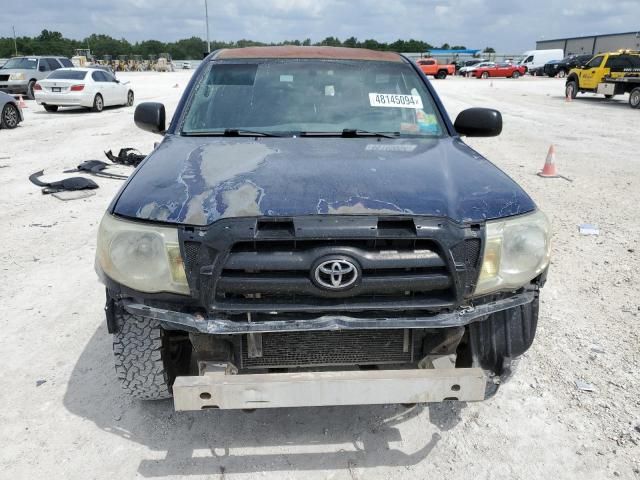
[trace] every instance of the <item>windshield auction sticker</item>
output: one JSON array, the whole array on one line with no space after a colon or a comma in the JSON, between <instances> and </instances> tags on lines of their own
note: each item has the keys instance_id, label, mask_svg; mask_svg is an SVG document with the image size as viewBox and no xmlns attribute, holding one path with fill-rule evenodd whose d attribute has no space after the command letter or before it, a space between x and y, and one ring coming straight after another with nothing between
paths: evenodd
<instances>
[{"instance_id":1,"label":"windshield auction sticker","mask_svg":"<svg viewBox=\"0 0 640 480\"><path fill-rule=\"evenodd\" d=\"M400 108L421 109L424 107L420 96L416 95L383 94L381 93L369 93L370 105L373 107L391 107Z\"/></svg>"}]
</instances>

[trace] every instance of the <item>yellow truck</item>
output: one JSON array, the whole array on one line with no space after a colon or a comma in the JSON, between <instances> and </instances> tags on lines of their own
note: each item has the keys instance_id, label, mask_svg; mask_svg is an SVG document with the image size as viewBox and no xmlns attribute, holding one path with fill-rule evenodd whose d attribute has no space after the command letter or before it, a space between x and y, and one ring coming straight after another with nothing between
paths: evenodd
<instances>
[{"instance_id":1,"label":"yellow truck","mask_svg":"<svg viewBox=\"0 0 640 480\"><path fill-rule=\"evenodd\" d=\"M629 103L632 108L640 108L640 51L620 50L616 52L604 53L594 56L591 60L581 67L572 69L568 75L565 87L565 93L567 97L576 98L577 94L587 92L602 94L607 98L626 93L630 93Z\"/></svg>"}]
</instances>

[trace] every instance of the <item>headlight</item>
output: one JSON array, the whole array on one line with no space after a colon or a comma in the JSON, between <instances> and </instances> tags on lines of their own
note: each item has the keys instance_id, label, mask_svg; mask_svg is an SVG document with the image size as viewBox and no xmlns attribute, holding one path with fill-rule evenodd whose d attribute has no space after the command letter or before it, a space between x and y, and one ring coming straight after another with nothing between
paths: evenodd
<instances>
[{"instance_id":1,"label":"headlight","mask_svg":"<svg viewBox=\"0 0 640 480\"><path fill-rule=\"evenodd\" d=\"M550 225L546 216L540 210L536 212L512 218L487 222L484 256L475 295L484 294L499 290L512 289L522 287L541 273L549 265L550 251Z\"/></svg>"},{"instance_id":2,"label":"headlight","mask_svg":"<svg viewBox=\"0 0 640 480\"><path fill-rule=\"evenodd\" d=\"M25 80L25 75L22 73L13 73L9 75L9 80Z\"/></svg>"},{"instance_id":3,"label":"headlight","mask_svg":"<svg viewBox=\"0 0 640 480\"><path fill-rule=\"evenodd\" d=\"M103 218L99 228L96 257L96 267L100 267L105 274L115 281L135 290L148 293L167 292L186 294L190 292L179 247L178 232L176 228L154 226L131 221L120 220L107 213Z\"/></svg>"}]
</instances>

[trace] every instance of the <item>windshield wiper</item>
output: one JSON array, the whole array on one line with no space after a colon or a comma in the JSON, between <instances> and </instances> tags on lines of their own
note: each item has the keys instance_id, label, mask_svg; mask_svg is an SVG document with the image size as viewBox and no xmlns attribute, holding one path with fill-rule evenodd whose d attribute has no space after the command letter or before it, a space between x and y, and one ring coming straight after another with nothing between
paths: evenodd
<instances>
[{"instance_id":1,"label":"windshield wiper","mask_svg":"<svg viewBox=\"0 0 640 480\"><path fill-rule=\"evenodd\" d=\"M400 136L400 132L378 132L370 131L359 129L352 129L346 128L342 130L342 136L345 137L370 136L389 138L393 139Z\"/></svg>"},{"instance_id":2,"label":"windshield wiper","mask_svg":"<svg viewBox=\"0 0 640 480\"><path fill-rule=\"evenodd\" d=\"M391 139L395 139L400 136L400 132L378 132L370 131L359 129L354 129L346 128L339 132L300 132L299 135L302 136L339 136L347 138L354 138L360 136L370 136L387 138Z\"/></svg>"},{"instance_id":3,"label":"windshield wiper","mask_svg":"<svg viewBox=\"0 0 640 480\"><path fill-rule=\"evenodd\" d=\"M257 131L242 129L229 128L222 131L184 132L183 135L186 136L223 136L227 137L250 136L277 137L282 137L283 135L278 134L269 132L261 131Z\"/></svg>"}]
</instances>

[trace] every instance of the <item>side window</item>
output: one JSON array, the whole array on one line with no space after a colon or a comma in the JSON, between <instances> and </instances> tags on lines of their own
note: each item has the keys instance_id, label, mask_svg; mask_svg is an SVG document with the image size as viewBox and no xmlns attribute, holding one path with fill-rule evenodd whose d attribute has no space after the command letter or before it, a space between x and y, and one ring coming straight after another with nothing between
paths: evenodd
<instances>
[{"instance_id":1,"label":"side window","mask_svg":"<svg viewBox=\"0 0 640 480\"><path fill-rule=\"evenodd\" d=\"M615 70L619 70L623 68L628 65L628 61L626 57L622 55L613 55L608 57L605 67Z\"/></svg>"},{"instance_id":2,"label":"side window","mask_svg":"<svg viewBox=\"0 0 640 480\"><path fill-rule=\"evenodd\" d=\"M531 56L527 57L527 58L524 63L528 63L532 62L534 58L532 54Z\"/></svg>"},{"instance_id":3,"label":"side window","mask_svg":"<svg viewBox=\"0 0 640 480\"><path fill-rule=\"evenodd\" d=\"M102 75L102 72L98 71L94 71L93 73L92 71L92 79L96 82L104 82L104 79Z\"/></svg>"},{"instance_id":4,"label":"side window","mask_svg":"<svg viewBox=\"0 0 640 480\"><path fill-rule=\"evenodd\" d=\"M62 67L60 65L55 58L47 58L45 59L44 59L48 65L49 69L53 71L58 69Z\"/></svg>"},{"instance_id":5,"label":"side window","mask_svg":"<svg viewBox=\"0 0 640 480\"><path fill-rule=\"evenodd\" d=\"M114 82L115 80L115 79L109 72L103 71L101 72L105 82Z\"/></svg>"},{"instance_id":6,"label":"side window","mask_svg":"<svg viewBox=\"0 0 640 480\"><path fill-rule=\"evenodd\" d=\"M598 68L601 64L604 57L601 55L595 57L585 65L589 68Z\"/></svg>"},{"instance_id":7,"label":"side window","mask_svg":"<svg viewBox=\"0 0 640 480\"><path fill-rule=\"evenodd\" d=\"M58 61L66 68L72 68L73 66L73 64L69 59L65 58L58 58Z\"/></svg>"},{"instance_id":8,"label":"side window","mask_svg":"<svg viewBox=\"0 0 640 480\"><path fill-rule=\"evenodd\" d=\"M42 72L47 72L51 70L51 69L47 61L47 59L41 58L39 61L38 70Z\"/></svg>"}]
</instances>

